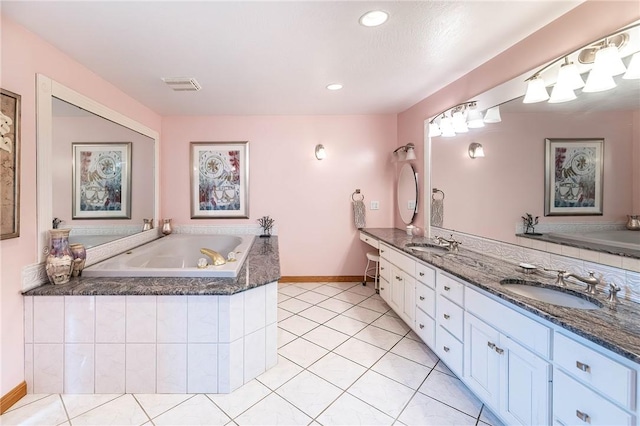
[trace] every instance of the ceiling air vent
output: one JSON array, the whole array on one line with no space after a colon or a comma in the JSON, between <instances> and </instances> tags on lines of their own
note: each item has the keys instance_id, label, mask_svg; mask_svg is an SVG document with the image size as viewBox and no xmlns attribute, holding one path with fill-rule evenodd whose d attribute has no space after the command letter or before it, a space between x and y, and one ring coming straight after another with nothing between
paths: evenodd
<instances>
[{"instance_id":1,"label":"ceiling air vent","mask_svg":"<svg viewBox=\"0 0 640 426\"><path fill-rule=\"evenodd\" d=\"M184 78L178 77L180 78L161 78L172 90L177 91L199 91L201 88L200 84L193 78Z\"/></svg>"}]
</instances>

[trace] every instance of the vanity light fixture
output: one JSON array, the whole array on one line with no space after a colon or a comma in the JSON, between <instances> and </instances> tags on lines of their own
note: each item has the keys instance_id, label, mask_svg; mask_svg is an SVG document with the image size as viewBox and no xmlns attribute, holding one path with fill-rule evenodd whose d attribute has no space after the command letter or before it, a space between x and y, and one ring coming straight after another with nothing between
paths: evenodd
<instances>
[{"instance_id":1,"label":"vanity light fixture","mask_svg":"<svg viewBox=\"0 0 640 426\"><path fill-rule=\"evenodd\" d=\"M399 147L393 151L394 158L397 158L398 161L407 161L416 159L415 150L415 146L412 142L405 145L400 147Z\"/></svg>"},{"instance_id":2,"label":"vanity light fixture","mask_svg":"<svg viewBox=\"0 0 640 426\"><path fill-rule=\"evenodd\" d=\"M567 102L577 98L574 90L581 88L584 93L605 91L617 87L613 77L623 74L625 79L640 79L640 52L635 52L629 64L630 72L625 66L622 60L621 51L626 45L630 38L631 30L640 26L640 21L630 26L584 46L561 59L552 62L543 67L526 80L528 83L527 90L523 103L534 103L548 100L551 103ZM558 63L561 60L565 60L558 72L557 81L549 98L542 74ZM568 60L570 56L575 56L581 64L587 66L592 64L585 84L576 66Z\"/></svg>"},{"instance_id":3,"label":"vanity light fixture","mask_svg":"<svg viewBox=\"0 0 640 426\"><path fill-rule=\"evenodd\" d=\"M429 136L432 137L436 137L441 135L442 134L440 129L440 125L439 127L438 124L433 121L429 123Z\"/></svg>"},{"instance_id":4,"label":"vanity light fixture","mask_svg":"<svg viewBox=\"0 0 640 426\"><path fill-rule=\"evenodd\" d=\"M474 142L469 145L468 152L469 156L473 159L478 158L485 157L483 146L479 143Z\"/></svg>"},{"instance_id":5,"label":"vanity light fixture","mask_svg":"<svg viewBox=\"0 0 640 426\"><path fill-rule=\"evenodd\" d=\"M453 111L452 117L453 127L455 133L467 133L468 129L465 116L465 111L463 106L457 106Z\"/></svg>"},{"instance_id":6,"label":"vanity light fixture","mask_svg":"<svg viewBox=\"0 0 640 426\"><path fill-rule=\"evenodd\" d=\"M322 144L318 144L315 148L315 156L317 159L318 160L322 160L326 158L326 151L323 145Z\"/></svg>"},{"instance_id":7,"label":"vanity light fixture","mask_svg":"<svg viewBox=\"0 0 640 426\"><path fill-rule=\"evenodd\" d=\"M448 137L453 137L461 133L466 133L471 129L484 127L485 123L497 123L501 121L499 106L492 107L487 110L484 119L481 111L477 107L477 101L469 101L454 106L434 117L429 123L429 137L435 137L439 136Z\"/></svg>"},{"instance_id":8,"label":"vanity light fixture","mask_svg":"<svg viewBox=\"0 0 640 426\"><path fill-rule=\"evenodd\" d=\"M343 85L338 83L334 83L327 85L326 88L331 91L335 91L340 90L343 88Z\"/></svg>"},{"instance_id":9,"label":"vanity light fixture","mask_svg":"<svg viewBox=\"0 0 640 426\"><path fill-rule=\"evenodd\" d=\"M489 108L485 114L483 122L491 124L501 122L500 107L499 105Z\"/></svg>"},{"instance_id":10,"label":"vanity light fixture","mask_svg":"<svg viewBox=\"0 0 640 426\"><path fill-rule=\"evenodd\" d=\"M366 27L375 27L383 24L388 20L389 14L382 10L373 10L366 13L360 17L359 22L362 25Z\"/></svg>"},{"instance_id":11,"label":"vanity light fixture","mask_svg":"<svg viewBox=\"0 0 640 426\"><path fill-rule=\"evenodd\" d=\"M469 105L467 120L467 126L472 129L484 127L485 125L481 111L478 110L476 102L474 102Z\"/></svg>"}]
</instances>

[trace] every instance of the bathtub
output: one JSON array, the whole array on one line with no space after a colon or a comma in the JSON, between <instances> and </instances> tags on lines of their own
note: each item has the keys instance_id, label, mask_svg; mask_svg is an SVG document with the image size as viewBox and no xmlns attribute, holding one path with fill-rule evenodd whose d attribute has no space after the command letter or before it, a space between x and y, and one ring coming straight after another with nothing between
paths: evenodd
<instances>
[{"instance_id":1,"label":"bathtub","mask_svg":"<svg viewBox=\"0 0 640 426\"><path fill-rule=\"evenodd\" d=\"M84 269L82 275L88 277L236 277L244 262L254 240L254 235L208 235L174 234L156 240ZM197 268L198 259L206 258L209 264L212 261L200 252L201 248L212 249L228 259L230 251L235 253L236 261L219 266L210 265L204 269Z\"/></svg>"},{"instance_id":2,"label":"bathtub","mask_svg":"<svg viewBox=\"0 0 640 426\"><path fill-rule=\"evenodd\" d=\"M596 244L617 248L622 248L636 250L640 250L640 231L620 230L612 230L608 231L602 231L582 233L551 233L547 234L550 240L569 241Z\"/></svg>"}]
</instances>

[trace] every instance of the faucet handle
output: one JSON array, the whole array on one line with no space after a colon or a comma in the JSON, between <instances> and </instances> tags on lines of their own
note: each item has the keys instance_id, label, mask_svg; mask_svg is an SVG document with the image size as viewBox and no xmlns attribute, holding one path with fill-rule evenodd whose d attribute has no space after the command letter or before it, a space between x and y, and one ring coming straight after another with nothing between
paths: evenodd
<instances>
[{"instance_id":1,"label":"faucet handle","mask_svg":"<svg viewBox=\"0 0 640 426\"><path fill-rule=\"evenodd\" d=\"M611 282L609 285L609 296L608 301L615 306L618 302L617 293L621 290L620 286L616 285L615 283Z\"/></svg>"}]
</instances>

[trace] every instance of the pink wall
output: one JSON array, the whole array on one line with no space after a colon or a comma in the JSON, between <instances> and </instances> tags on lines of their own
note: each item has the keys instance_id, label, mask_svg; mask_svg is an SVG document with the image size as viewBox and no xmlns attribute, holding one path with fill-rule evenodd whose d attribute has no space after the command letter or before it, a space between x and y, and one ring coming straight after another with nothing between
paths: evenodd
<instances>
[{"instance_id":1,"label":"pink wall","mask_svg":"<svg viewBox=\"0 0 640 426\"><path fill-rule=\"evenodd\" d=\"M53 116L53 177L56 187L56 195L53 199L53 216L65 220L61 227L72 227L78 225L98 226L103 225L139 225L142 230L143 218L154 218L154 170L155 148L153 139L98 116L82 117L61 117ZM72 219L72 161L73 157L72 148L72 143L89 143L92 142L131 142L131 219L114 219L90 220Z\"/></svg>"},{"instance_id":2,"label":"pink wall","mask_svg":"<svg viewBox=\"0 0 640 426\"><path fill-rule=\"evenodd\" d=\"M637 166L633 167L632 184L633 204L631 214L640 215L640 168L636 165L640 165L640 110L633 113L633 124L632 128L633 142L633 164Z\"/></svg>"},{"instance_id":3,"label":"pink wall","mask_svg":"<svg viewBox=\"0 0 640 426\"><path fill-rule=\"evenodd\" d=\"M24 340L22 320L23 316L23 302L21 294L21 274L23 266L37 262L36 253L37 242L36 231L36 110L35 83L36 73L41 73L85 95L150 127L159 131L162 118L43 40L2 16L1 21L1 63L0 86L22 96L21 115L21 158L20 237L0 242L0 396L5 394L24 380Z\"/></svg>"},{"instance_id":4,"label":"pink wall","mask_svg":"<svg viewBox=\"0 0 640 426\"><path fill-rule=\"evenodd\" d=\"M279 237L282 276L311 276L358 275L363 273L366 247L360 242L352 218L351 195L357 187L365 195L368 227L387 227L393 220L393 203L394 167L389 154L396 142L396 115L369 116L223 116L201 117L165 117L163 121L161 150L162 190L162 212L176 224L209 224L222 225L238 223L256 224L258 218L268 215L275 219ZM248 140L250 148L250 219L190 219L189 170L189 141L241 141ZM320 142L327 149L327 158L319 162L314 155L314 148ZM368 203L373 200L380 201L380 210L370 211Z\"/></svg>"},{"instance_id":5,"label":"pink wall","mask_svg":"<svg viewBox=\"0 0 640 426\"><path fill-rule=\"evenodd\" d=\"M503 113L501 123L451 138L438 137L432 140L432 185L445 191L443 227L503 241L516 243L515 226L521 223L520 218L527 212L540 217L540 223L576 221L576 217L544 217L544 138L604 138L604 216L581 216L579 222L622 222L631 210L632 198L632 111L615 111L603 113L593 113L568 116L555 113ZM468 146L473 141L483 145L487 157L473 160L467 155Z\"/></svg>"},{"instance_id":6,"label":"pink wall","mask_svg":"<svg viewBox=\"0 0 640 426\"><path fill-rule=\"evenodd\" d=\"M611 32L640 18L640 9L636 1L599 1L591 0L585 2L568 13L474 70L398 115L398 146L412 141L422 148L424 120L452 106L469 99L542 64L574 50L577 46L584 45L603 35ZM422 168L423 156L423 149L416 149L418 170L424 176ZM430 197L429 188L421 188L421 196ZM395 219L396 227L403 227L397 213Z\"/></svg>"}]
</instances>

